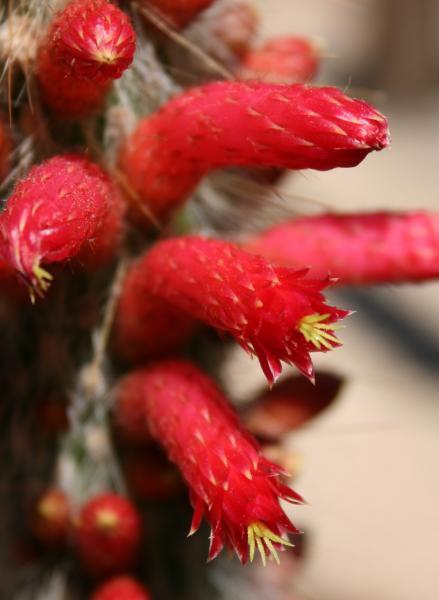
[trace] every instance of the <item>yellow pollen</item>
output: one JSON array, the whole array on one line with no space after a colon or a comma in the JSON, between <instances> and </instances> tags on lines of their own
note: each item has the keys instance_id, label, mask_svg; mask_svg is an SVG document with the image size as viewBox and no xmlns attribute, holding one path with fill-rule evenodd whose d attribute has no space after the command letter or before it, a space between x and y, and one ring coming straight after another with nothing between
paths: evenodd
<instances>
[{"instance_id":1,"label":"yellow pollen","mask_svg":"<svg viewBox=\"0 0 439 600\"><path fill-rule=\"evenodd\" d=\"M117 51L114 50L114 48L98 48L93 54L94 59L98 62L104 64L112 64L117 61L119 57Z\"/></svg>"},{"instance_id":2,"label":"yellow pollen","mask_svg":"<svg viewBox=\"0 0 439 600\"><path fill-rule=\"evenodd\" d=\"M265 567L267 563L266 558L267 553L273 557L277 564L280 564L279 557L276 549L272 543L279 544L283 546L288 546L293 547L293 544L271 531L267 526L260 522L254 522L247 527L247 534L249 549L249 558L250 562L253 562L255 555L256 547L261 555L262 562Z\"/></svg>"},{"instance_id":3,"label":"yellow pollen","mask_svg":"<svg viewBox=\"0 0 439 600\"><path fill-rule=\"evenodd\" d=\"M38 514L42 516L45 519L49 520L56 517L57 510L57 506L56 502L51 498L46 498L38 505L37 510Z\"/></svg>"},{"instance_id":4,"label":"yellow pollen","mask_svg":"<svg viewBox=\"0 0 439 600\"><path fill-rule=\"evenodd\" d=\"M99 529L106 530L110 530L114 528L118 523L118 518L116 514L112 511L103 509L96 514L96 523Z\"/></svg>"},{"instance_id":5,"label":"yellow pollen","mask_svg":"<svg viewBox=\"0 0 439 600\"><path fill-rule=\"evenodd\" d=\"M319 314L317 313L303 317L300 321L298 328L307 342L311 342L319 351L323 347L329 350L333 348L332 344L341 345L341 343L339 339L327 331L328 330L333 331L340 328L340 325L335 325L332 323L326 323L322 322L330 317L329 313L327 314Z\"/></svg>"}]
</instances>

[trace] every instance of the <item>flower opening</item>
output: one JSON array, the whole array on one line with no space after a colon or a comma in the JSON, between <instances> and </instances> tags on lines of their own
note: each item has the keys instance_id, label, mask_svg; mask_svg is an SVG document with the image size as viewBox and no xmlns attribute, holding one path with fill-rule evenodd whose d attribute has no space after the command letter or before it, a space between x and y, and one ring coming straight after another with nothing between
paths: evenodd
<instances>
[{"instance_id":1,"label":"flower opening","mask_svg":"<svg viewBox=\"0 0 439 600\"><path fill-rule=\"evenodd\" d=\"M323 322L330 318L330 313L323 314L315 313L304 317L300 320L298 328L304 337L306 341L311 343L317 350L321 350L323 347L329 350L333 349L334 345L339 346L341 345L340 340L330 332L340 328L340 325L335 325L332 323Z\"/></svg>"},{"instance_id":2,"label":"flower opening","mask_svg":"<svg viewBox=\"0 0 439 600\"><path fill-rule=\"evenodd\" d=\"M266 551L273 557L276 563L280 564L278 553L274 544L291 547L295 546L287 540L274 533L266 526L260 522L256 522L249 525L247 529L249 552L249 561L253 562L255 555L256 547L260 554L263 565L266 566Z\"/></svg>"}]
</instances>

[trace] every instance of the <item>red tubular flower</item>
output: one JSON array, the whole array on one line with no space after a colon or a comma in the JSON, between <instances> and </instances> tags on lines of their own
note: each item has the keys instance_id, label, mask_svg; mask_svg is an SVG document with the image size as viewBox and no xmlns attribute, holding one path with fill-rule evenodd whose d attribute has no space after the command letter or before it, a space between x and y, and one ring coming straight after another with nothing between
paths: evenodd
<instances>
[{"instance_id":1,"label":"red tubular flower","mask_svg":"<svg viewBox=\"0 0 439 600\"><path fill-rule=\"evenodd\" d=\"M69 502L64 492L58 489L49 489L40 497L34 508L31 521L31 528L33 533L38 540L44 544L50 546L58 546L65 543L71 526L71 516Z\"/></svg>"},{"instance_id":2,"label":"red tubular flower","mask_svg":"<svg viewBox=\"0 0 439 600\"><path fill-rule=\"evenodd\" d=\"M54 51L59 60L68 66L72 75L95 82L103 83L119 78L130 65L133 59L136 41L135 33L127 16L111 3L106 0L73 0L52 24Z\"/></svg>"},{"instance_id":3,"label":"red tubular flower","mask_svg":"<svg viewBox=\"0 0 439 600\"><path fill-rule=\"evenodd\" d=\"M311 81L317 73L320 61L320 53L316 45L306 38L293 36L275 38L270 40L260 48L250 51L246 56L241 69L241 76L248 78L259 79L267 81L290 83L303 83Z\"/></svg>"},{"instance_id":4,"label":"red tubular flower","mask_svg":"<svg viewBox=\"0 0 439 600\"><path fill-rule=\"evenodd\" d=\"M189 90L172 100L156 114L141 121L122 149L120 157L120 166L131 186L156 217L162 218L180 206L205 174L212 169L227 166L268 166L292 169L309 169L326 170L338 167L352 167L358 164L373 150L380 150L388 145L388 132L385 118L364 101L350 99L337 89L250 82L220 82Z\"/></svg>"},{"instance_id":5,"label":"red tubular flower","mask_svg":"<svg viewBox=\"0 0 439 600\"><path fill-rule=\"evenodd\" d=\"M294 219L281 224L249 240L245 247L248 251L263 255L276 264L292 267L309 266L310 276L319 277L329 274L339 278L339 283L354 285L422 281L439 277L439 214L418 211L394 213L330 214Z\"/></svg>"},{"instance_id":6,"label":"red tubular flower","mask_svg":"<svg viewBox=\"0 0 439 600\"><path fill-rule=\"evenodd\" d=\"M189 25L201 12L209 7L215 0L141 0L141 4L155 9L173 26L179 29L182 29Z\"/></svg>"},{"instance_id":7,"label":"red tubular flower","mask_svg":"<svg viewBox=\"0 0 439 600\"><path fill-rule=\"evenodd\" d=\"M90 598L90 600L150 600L150 596L142 585L137 580L130 576L123 576L115 577L106 581L96 589Z\"/></svg>"},{"instance_id":8,"label":"red tubular flower","mask_svg":"<svg viewBox=\"0 0 439 600\"><path fill-rule=\"evenodd\" d=\"M119 78L132 61L135 49L136 36L128 18L123 12L107 0L71 0L67 6L56 15L40 48L36 68L36 75L44 101L50 109L62 116L74 118L84 116L99 107L103 100L113 79Z\"/></svg>"},{"instance_id":9,"label":"red tubular flower","mask_svg":"<svg viewBox=\"0 0 439 600\"><path fill-rule=\"evenodd\" d=\"M81 559L87 570L92 574L98 576L107 575L123 571L132 566L135 561L140 540L141 523L139 514L132 503L127 499L116 494L109 493L94 497L84 506L80 514L75 537Z\"/></svg>"},{"instance_id":10,"label":"red tubular flower","mask_svg":"<svg viewBox=\"0 0 439 600\"><path fill-rule=\"evenodd\" d=\"M263 258L242 251L233 244L222 241L193 236L167 240L157 243L152 249L138 264L139 272L148 283L149 294L163 300L209 325L231 334L248 353L257 356L268 381L273 382L282 371L281 361L295 365L309 378L314 377L310 351L326 351L341 344L334 334L335 322L346 316L349 312L327 305L321 292L330 282L304 278L306 272L274 267Z\"/></svg>"},{"instance_id":11,"label":"red tubular flower","mask_svg":"<svg viewBox=\"0 0 439 600\"><path fill-rule=\"evenodd\" d=\"M151 295L149 282L144 276L142 262L136 262L131 266L123 283L113 327L112 347L115 355L123 362L131 364L140 364L145 363L149 360L163 357L167 355L174 355L188 342L195 327L195 321L185 313L171 305Z\"/></svg>"},{"instance_id":12,"label":"red tubular flower","mask_svg":"<svg viewBox=\"0 0 439 600\"><path fill-rule=\"evenodd\" d=\"M117 247L121 233L123 204L117 190L103 171L86 158L78 155L64 155L55 157L31 169L27 177L18 184L0 216L0 240L5 260L14 268L36 294L42 295L49 285L52 276L40 266L67 261L73 258L90 267L95 267L109 261Z\"/></svg>"},{"instance_id":13,"label":"red tubular flower","mask_svg":"<svg viewBox=\"0 0 439 600\"><path fill-rule=\"evenodd\" d=\"M114 396L114 423L117 431L122 435L123 439L133 444L141 445L150 443L152 440L145 414L143 406L142 381L142 376L140 371L123 378L122 378L117 387Z\"/></svg>"},{"instance_id":14,"label":"red tubular flower","mask_svg":"<svg viewBox=\"0 0 439 600\"><path fill-rule=\"evenodd\" d=\"M267 551L277 559L276 547L289 544L281 535L297 531L279 505L279 497L296 504L304 502L300 496L279 481L280 468L263 457L255 440L243 430L233 409L212 381L191 363L173 360L160 363L134 374L141 383L145 410L153 436L166 450L170 458L179 468L190 489L190 496L194 511L191 534L197 530L204 514L212 529L209 559L215 558L225 546L233 548L243 563L253 560L255 549L259 549L264 563Z\"/></svg>"},{"instance_id":15,"label":"red tubular flower","mask_svg":"<svg viewBox=\"0 0 439 600\"><path fill-rule=\"evenodd\" d=\"M227 3L219 7L215 17L215 21L212 26L212 30L215 38L220 41L235 58L242 59L248 52L257 33L260 21L260 17L254 6L245 0L236 0L232 3Z\"/></svg>"}]
</instances>

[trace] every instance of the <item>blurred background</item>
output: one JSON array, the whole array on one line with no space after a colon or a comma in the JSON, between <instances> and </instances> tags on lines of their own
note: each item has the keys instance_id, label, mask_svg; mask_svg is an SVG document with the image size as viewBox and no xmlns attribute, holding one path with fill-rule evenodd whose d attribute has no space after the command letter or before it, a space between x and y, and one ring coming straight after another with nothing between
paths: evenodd
<instances>
[{"instance_id":1,"label":"blurred background","mask_svg":"<svg viewBox=\"0 0 439 600\"><path fill-rule=\"evenodd\" d=\"M297 591L304 600L432 600L439 597L437 574L439 570L439 282L416 286L383 287L336 293L337 304L357 311L342 333L344 348L317 359L317 364L346 378L346 383L333 406L289 440L300 457L301 469L294 485L311 504L294 510L294 520L309 533L307 561L297 583ZM350 211L381 209L439 209L439 2L428 0L258 0L265 36L281 33L302 33L324 42L326 58L317 83L333 83L371 101L390 119L392 149L371 156L358 168L325 173L309 172L284 181L285 198L304 197L323 204L326 208ZM235 393L238 388L243 398L265 385L257 365L237 350L222 373ZM252 375L243 379L243 370Z\"/></svg>"}]
</instances>

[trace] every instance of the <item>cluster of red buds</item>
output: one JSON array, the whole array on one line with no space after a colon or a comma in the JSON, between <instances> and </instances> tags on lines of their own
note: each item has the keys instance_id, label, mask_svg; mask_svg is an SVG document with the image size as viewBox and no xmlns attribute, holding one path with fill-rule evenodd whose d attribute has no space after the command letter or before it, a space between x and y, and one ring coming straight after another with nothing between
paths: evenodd
<instances>
[{"instance_id":1,"label":"cluster of red buds","mask_svg":"<svg viewBox=\"0 0 439 600\"><path fill-rule=\"evenodd\" d=\"M151 502L181 495L181 479L187 487L194 513L190 533L197 531L204 517L211 527L209 560L228 547L245 563L260 553L263 563L291 545L288 535L300 533L280 501L300 506L304 499L285 482L285 467L269 460L262 445L265 437L277 439L324 407L337 390L315 394L295 380L263 395L242 421L215 381L200 367L196 345L204 326L236 341L248 355L256 356L270 386L274 385L285 364L295 366L308 380L315 381L312 353L330 351L342 345L336 331L350 311L332 306L324 296L329 285L419 281L438 276L439 218L429 213L328 214L292 219L234 242L210 235L193 225L189 214L212 171L233 168L249 179L257 169L320 170L355 167L372 152L387 148L389 137L386 118L367 102L350 97L336 88L310 85L320 63L319 50L311 40L294 36L256 43L257 18L252 8L241 0L219 7L214 0L135 0L116 3L108 0L70 0L54 15L38 14L41 21L35 55L26 64L26 84L7 125L7 105L0 123L0 174L6 201L0 216L0 289L6 300L21 307L39 335L61 309L76 325L76 334L88 338L87 352L72 344L72 362L78 367L76 380L64 384L75 388L67 414L69 432L64 431L54 484L36 501L29 526L41 546L73 549L84 572L98 582L92 600L148 600L149 592L128 573L140 563L143 524L138 510L109 466L107 418L112 408L114 441L122 447L122 472L133 496ZM197 49L211 67L210 81L182 86L156 57L168 55L169 44L183 43L186 52L198 21L224 51L233 54L234 64L215 71L216 60ZM88 459L95 468L106 463L98 492L81 478ZM20 162L28 129L21 130L24 113L32 122L32 151L25 166ZM83 288L98 295L96 320L84 309ZM157 76L171 96L166 102L148 78L152 68L162 69ZM5 12L9 19L32 19L36 2L28 0L29 14ZM23 76L10 56L11 84ZM101 323L102 292L94 289L102 279L107 300ZM27 288L35 305L30 314L23 291ZM158 110L151 110L148 96L160 98ZM77 304L66 304L71 288L79 298ZM65 329L56 331L61 349Z\"/></svg>"}]
</instances>

